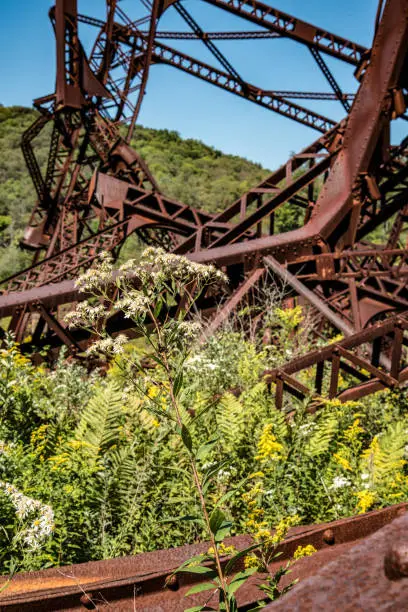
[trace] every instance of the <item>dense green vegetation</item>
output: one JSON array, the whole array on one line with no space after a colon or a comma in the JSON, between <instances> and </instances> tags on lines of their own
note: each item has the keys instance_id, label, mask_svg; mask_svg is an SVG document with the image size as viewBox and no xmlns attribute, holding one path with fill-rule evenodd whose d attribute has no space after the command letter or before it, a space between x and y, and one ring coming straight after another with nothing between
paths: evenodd
<instances>
[{"instance_id":1,"label":"dense green vegetation","mask_svg":"<svg viewBox=\"0 0 408 612\"><path fill-rule=\"evenodd\" d=\"M3 520L0 535L0 567L4 573L18 559L18 567L26 570L175 546L201 539L206 535L198 521L178 519L197 516L197 495L188 472L188 457L172 422L160 417L160 412L171 410L168 389L156 382L158 374L149 370L136 376L138 387L131 383L136 370L127 364L137 362L146 349L139 341L126 347L125 354L112 361L105 377L89 376L84 367L62 357L52 370L31 364L12 342L0 351L0 512ZM217 431L217 440L199 467L204 471L216 466L207 495L210 505L232 488L237 489L224 505L233 525L232 534L247 531L251 523L251 491L261 492L263 519L268 527L284 518L296 516L303 523L331 520L395 503L408 500L406 449L408 441L408 402L405 393L383 392L357 403L329 401L315 414L308 413L307 405L288 403L285 411L297 410L289 419L274 408L273 399L261 377L262 370L298 354L310 347L307 319L299 308L282 311L277 303L268 303L267 318L250 339L228 327L201 347L189 348L179 398L195 449ZM36 520L43 534L33 528L35 514L23 511L33 498L42 503L42 509L52 508L55 526L50 535L48 523L40 516ZM26 497L19 515L19 497L21 493ZM265 329L269 330L270 343L265 343Z\"/></svg>"}]
</instances>

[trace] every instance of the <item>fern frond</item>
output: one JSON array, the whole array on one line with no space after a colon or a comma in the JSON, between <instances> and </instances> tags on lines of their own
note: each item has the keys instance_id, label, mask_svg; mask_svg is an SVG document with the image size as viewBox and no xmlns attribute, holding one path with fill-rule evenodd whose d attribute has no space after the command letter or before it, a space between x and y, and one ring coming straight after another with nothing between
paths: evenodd
<instances>
[{"instance_id":1,"label":"fern frond","mask_svg":"<svg viewBox=\"0 0 408 612\"><path fill-rule=\"evenodd\" d=\"M106 451L117 443L119 436L119 429L123 415L122 408L123 404L121 391L115 383L111 383L104 387L100 387L88 403L81 416L80 421L74 434L74 440L81 442L94 449L94 453L97 455Z\"/></svg>"},{"instance_id":2,"label":"fern frond","mask_svg":"<svg viewBox=\"0 0 408 612\"><path fill-rule=\"evenodd\" d=\"M363 468L368 469L375 485L382 485L391 477L403 467L405 463L405 447L408 441L407 430L406 423L400 421L391 425L386 432L381 435L374 438L369 448L362 453Z\"/></svg>"},{"instance_id":3,"label":"fern frond","mask_svg":"<svg viewBox=\"0 0 408 612\"><path fill-rule=\"evenodd\" d=\"M232 394L228 392L223 396L217 409L216 418L219 433L223 442L224 448L227 452L237 448L245 432L245 425L244 410L240 401Z\"/></svg>"},{"instance_id":4,"label":"fern frond","mask_svg":"<svg viewBox=\"0 0 408 612\"><path fill-rule=\"evenodd\" d=\"M247 424L251 423L256 426L260 423L264 423L266 420L273 425L273 433L280 442L284 442L288 434L288 426L285 416L283 412L275 408L271 399L271 395L268 390L266 383L261 381L248 390L244 392L241 399L244 406Z\"/></svg>"},{"instance_id":5,"label":"fern frond","mask_svg":"<svg viewBox=\"0 0 408 612\"><path fill-rule=\"evenodd\" d=\"M288 428L288 424L284 413L280 410L277 410L273 405L269 412L269 420L273 425L273 431L278 440L282 442L287 438L289 429Z\"/></svg>"},{"instance_id":6,"label":"fern frond","mask_svg":"<svg viewBox=\"0 0 408 612\"><path fill-rule=\"evenodd\" d=\"M146 470L140 469L139 460L135 455L131 447L127 447L119 450L115 449L109 454L111 465L111 481L112 483L109 497L114 506L124 512L128 507L128 502L134 492L136 486L140 484L141 474Z\"/></svg>"},{"instance_id":7,"label":"fern frond","mask_svg":"<svg viewBox=\"0 0 408 612\"><path fill-rule=\"evenodd\" d=\"M306 440L303 451L305 455L311 458L316 458L328 451L331 442L338 428L338 420L332 413L323 413L315 424L314 428Z\"/></svg>"},{"instance_id":8,"label":"fern frond","mask_svg":"<svg viewBox=\"0 0 408 612\"><path fill-rule=\"evenodd\" d=\"M128 413L129 413L132 419L136 419L139 423L143 430L151 436L156 432L159 425L160 424L158 418L152 413L143 407L143 401L139 397L135 396L131 396L127 402Z\"/></svg>"}]
</instances>

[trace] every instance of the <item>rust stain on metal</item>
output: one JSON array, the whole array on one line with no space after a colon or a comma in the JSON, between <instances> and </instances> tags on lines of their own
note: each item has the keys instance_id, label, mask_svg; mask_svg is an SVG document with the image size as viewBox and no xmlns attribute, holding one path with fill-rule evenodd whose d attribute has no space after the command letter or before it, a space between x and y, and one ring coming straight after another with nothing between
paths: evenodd
<instances>
[{"instance_id":1,"label":"rust stain on metal","mask_svg":"<svg viewBox=\"0 0 408 612\"><path fill-rule=\"evenodd\" d=\"M88 599L100 606L113 606L117 609L124 610L134 601L137 610L148 612L159 609L165 611L182 611L186 607L200 604L203 595L198 594L185 599L186 591L201 578L196 575L182 574L168 584L167 580L172 571L192 555L208 549L207 542L164 551L156 551L135 556L82 564L17 575L6 590L0 594L0 605L2 609L12 612L19 610L79 610ZM407 504L401 504L381 510L327 524L296 527L291 530L279 549L281 557L269 567L273 572L291 558L297 547L312 544L318 552L309 558L302 559L294 565L290 580L297 578L303 580L319 571L328 563L355 546L358 541L366 538L406 512ZM255 579L248 582L239 592L239 604L242 609L259 599L259 591ZM238 550L252 543L249 536L239 536L228 540L228 544L234 544ZM400 560L393 560L393 566L402 567Z\"/></svg>"},{"instance_id":2,"label":"rust stain on metal","mask_svg":"<svg viewBox=\"0 0 408 612\"><path fill-rule=\"evenodd\" d=\"M351 550L339 555L324 567L298 585L285 597L264 608L271 612L322 610L343 610L347 612L358 612L394 610L406 610L408 605L407 562L407 540L408 516L404 515L354 546Z\"/></svg>"}]
</instances>

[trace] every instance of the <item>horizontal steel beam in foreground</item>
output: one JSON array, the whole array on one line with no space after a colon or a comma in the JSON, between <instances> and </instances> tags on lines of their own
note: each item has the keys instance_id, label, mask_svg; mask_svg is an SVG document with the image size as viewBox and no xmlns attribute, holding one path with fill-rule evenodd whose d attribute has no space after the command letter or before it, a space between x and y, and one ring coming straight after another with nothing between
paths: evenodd
<instances>
[{"instance_id":1,"label":"horizontal steel beam in foreground","mask_svg":"<svg viewBox=\"0 0 408 612\"><path fill-rule=\"evenodd\" d=\"M185 593L200 580L197 574L183 574L171 583L171 588L165 588L166 580L175 568L190 557L208 549L208 542L162 551L156 551L135 556L49 569L42 571L17 574L6 589L0 595L0 607L5 612L31 612L39 610L56 611L71 611L112 607L116 610L146 612L181 612L187 607L201 604L209 593L197 594L185 599ZM298 546L313 545L318 551L310 557L302 559L295 564L291 574L286 577L287 582L297 578L304 580L320 571L330 571L329 563L338 559L340 555L349 558L358 542L377 532L381 542L381 530L394 520L406 512L407 504L400 504L380 510L330 523L293 528L284 542L279 547L280 559L270 566L271 571L275 571L289 560ZM256 584L256 579L252 579L237 592L240 610L256 602L261 594ZM228 544L232 544L238 549L243 549L251 543L249 536L239 536L228 540ZM0 582L0 589L8 578L4 577Z\"/></svg>"}]
</instances>

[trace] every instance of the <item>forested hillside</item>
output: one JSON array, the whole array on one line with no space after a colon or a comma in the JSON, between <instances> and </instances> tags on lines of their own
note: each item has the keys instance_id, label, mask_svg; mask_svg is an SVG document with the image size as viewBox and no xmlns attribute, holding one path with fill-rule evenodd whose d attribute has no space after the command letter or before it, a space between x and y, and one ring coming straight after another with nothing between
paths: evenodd
<instances>
[{"instance_id":1,"label":"forested hillside","mask_svg":"<svg viewBox=\"0 0 408 612\"><path fill-rule=\"evenodd\" d=\"M139 126L136 130L133 145L145 159L164 193L190 205L211 211L220 210L262 179L268 173L259 164L255 164L237 156L227 155L196 140L189 139L183 140L177 132L165 130L155 130ZM17 246L35 200L35 192L25 165L20 146L21 135L35 119L36 114L34 110L22 107L0 107L0 279L20 269L31 260L31 255L21 251ZM46 128L35 142L40 165L46 163L48 152L48 136Z\"/></svg>"}]
</instances>

